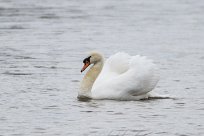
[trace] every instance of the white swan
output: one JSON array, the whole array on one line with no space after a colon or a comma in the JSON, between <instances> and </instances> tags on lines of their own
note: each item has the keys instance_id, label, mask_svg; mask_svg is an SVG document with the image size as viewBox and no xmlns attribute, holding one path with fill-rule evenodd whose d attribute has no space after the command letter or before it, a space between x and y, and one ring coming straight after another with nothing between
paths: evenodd
<instances>
[{"instance_id":1,"label":"white swan","mask_svg":"<svg viewBox=\"0 0 204 136\"><path fill-rule=\"evenodd\" d=\"M135 56L131 56L126 53L120 52L113 55L107 59L104 64L104 57L100 53L96 52L91 52L89 56L83 60L84 65L81 71L82 73L89 65L93 64L84 77L81 83L79 92L78 93L78 98L104 99L125 100L136 100L145 99L151 97L156 96L149 93L154 89L156 85L159 80L159 75L158 70L155 64L150 60L145 57L139 56L140 55Z\"/></svg>"}]
</instances>

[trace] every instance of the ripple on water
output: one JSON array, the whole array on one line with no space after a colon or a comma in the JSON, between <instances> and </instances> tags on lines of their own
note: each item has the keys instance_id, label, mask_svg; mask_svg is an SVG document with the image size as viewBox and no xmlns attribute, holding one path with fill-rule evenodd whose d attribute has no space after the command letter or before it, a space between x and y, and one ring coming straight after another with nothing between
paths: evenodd
<instances>
[{"instance_id":1,"label":"ripple on water","mask_svg":"<svg viewBox=\"0 0 204 136\"><path fill-rule=\"evenodd\" d=\"M82 112L88 112L86 113L97 112L95 111L87 110L85 111L79 111Z\"/></svg>"},{"instance_id":2,"label":"ripple on water","mask_svg":"<svg viewBox=\"0 0 204 136\"><path fill-rule=\"evenodd\" d=\"M59 19L60 17L55 14L45 14L39 17L42 19Z\"/></svg>"},{"instance_id":3,"label":"ripple on water","mask_svg":"<svg viewBox=\"0 0 204 136\"><path fill-rule=\"evenodd\" d=\"M20 25L11 25L13 26L8 26L0 27L0 29L4 29L17 30L26 29L26 28Z\"/></svg>"},{"instance_id":4,"label":"ripple on water","mask_svg":"<svg viewBox=\"0 0 204 136\"><path fill-rule=\"evenodd\" d=\"M37 59L32 57L26 56L19 56L17 55L13 57L16 59L25 59L23 60L29 59L27 60L33 59Z\"/></svg>"},{"instance_id":5,"label":"ripple on water","mask_svg":"<svg viewBox=\"0 0 204 136\"><path fill-rule=\"evenodd\" d=\"M133 130L126 128L118 130L111 130L108 134L108 136L127 136L125 135L129 136L133 136L131 135L138 136L151 136L152 134L153 133L146 130L141 130L131 129Z\"/></svg>"},{"instance_id":6,"label":"ripple on water","mask_svg":"<svg viewBox=\"0 0 204 136\"><path fill-rule=\"evenodd\" d=\"M78 80L71 80L71 82L81 82Z\"/></svg>"},{"instance_id":7,"label":"ripple on water","mask_svg":"<svg viewBox=\"0 0 204 136\"><path fill-rule=\"evenodd\" d=\"M50 67L46 66L34 66L35 68L48 69L60 69L58 67L54 66L48 66Z\"/></svg>"},{"instance_id":8,"label":"ripple on water","mask_svg":"<svg viewBox=\"0 0 204 136\"><path fill-rule=\"evenodd\" d=\"M20 76L33 75L33 73L19 73L21 72L16 73L7 71L1 74L9 75Z\"/></svg>"},{"instance_id":9,"label":"ripple on water","mask_svg":"<svg viewBox=\"0 0 204 136\"><path fill-rule=\"evenodd\" d=\"M45 110L58 110L62 108L58 105L45 105L47 106L43 106L42 109Z\"/></svg>"},{"instance_id":10,"label":"ripple on water","mask_svg":"<svg viewBox=\"0 0 204 136\"><path fill-rule=\"evenodd\" d=\"M119 112L117 112L112 114L116 115L123 115L125 113Z\"/></svg>"}]
</instances>

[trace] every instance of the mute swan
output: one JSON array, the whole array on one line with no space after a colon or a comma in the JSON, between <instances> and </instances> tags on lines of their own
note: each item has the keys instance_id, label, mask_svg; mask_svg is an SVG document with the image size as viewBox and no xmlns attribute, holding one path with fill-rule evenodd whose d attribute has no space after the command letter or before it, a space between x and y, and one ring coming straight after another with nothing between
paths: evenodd
<instances>
[{"instance_id":1,"label":"mute swan","mask_svg":"<svg viewBox=\"0 0 204 136\"><path fill-rule=\"evenodd\" d=\"M104 99L125 100L137 100L146 99L153 96L155 96L149 93L154 89L156 85L159 80L159 75L158 70L155 64L150 60L145 57L137 55L138 56L131 56L126 53L122 52L117 53L108 58L104 64L104 59L103 55L98 52L91 52L89 56L83 60L84 65L80 72L83 72L89 65L93 64L85 75L81 83L79 92L78 93L78 98Z\"/></svg>"}]
</instances>

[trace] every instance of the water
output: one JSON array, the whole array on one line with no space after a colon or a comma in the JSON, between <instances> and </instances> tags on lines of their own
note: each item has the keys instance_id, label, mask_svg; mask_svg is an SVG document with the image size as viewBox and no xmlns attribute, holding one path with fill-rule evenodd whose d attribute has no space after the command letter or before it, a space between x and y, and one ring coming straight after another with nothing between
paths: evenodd
<instances>
[{"instance_id":1,"label":"water","mask_svg":"<svg viewBox=\"0 0 204 136\"><path fill-rule=\"evenodd\" d=\"M55 135L66 136L70 135L99 136L109 135L150 136L181 136L204 135L204 76L204 5L204 1L182 0L150 0L146 1L140 0L127 0L123 1L113 0L102 0L104 1L92 0L87 1L81 0L62 0L58 1L54 0L31 0L27 1L7 0L0 0L0 103L0 136L18 136L39 135L48 136ZM99 50L107 57L119 51L125 51L132 55L139 54L147 56L155 60L160 68L161 74L161 79L157 87L154 91L163 94L169 94L176 97L177 99L138 101L127 101L93 100L86 102L79 101L76 99L79 83L83 76L80 72L85 53L91 50Z\"/></svg>"}]
</instances>

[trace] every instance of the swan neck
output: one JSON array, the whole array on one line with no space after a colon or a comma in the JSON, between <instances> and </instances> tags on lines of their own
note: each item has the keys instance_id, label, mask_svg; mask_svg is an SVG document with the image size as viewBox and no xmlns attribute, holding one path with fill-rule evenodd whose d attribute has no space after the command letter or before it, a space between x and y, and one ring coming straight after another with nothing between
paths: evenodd
<instances>
[{"instance_id":1,"label":"swan neck","mask_svg":"<svg viewBox=\"0 0 204 136\"><path fill-rule=\"evenodd\" d=\"M102 61L104 60L100 61L94 64L88 71L84 77L81 83L80 91L82 91L79 93L83 93L81 94L88 96L86 95L90 96L91 94L91 90L94 83L101 71L103 67L104 62Z\"/></svg>"}]
</instances>

